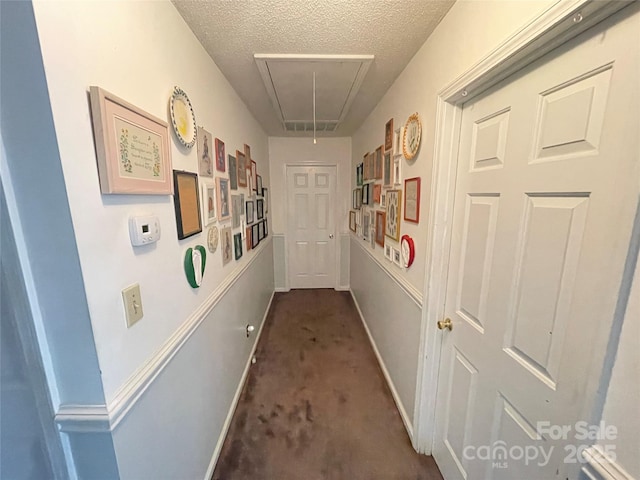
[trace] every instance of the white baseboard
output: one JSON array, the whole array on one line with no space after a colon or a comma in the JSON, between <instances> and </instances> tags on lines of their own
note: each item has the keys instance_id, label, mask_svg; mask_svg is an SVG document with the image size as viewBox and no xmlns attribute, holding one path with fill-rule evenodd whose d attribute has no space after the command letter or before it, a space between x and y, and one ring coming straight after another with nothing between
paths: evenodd
<instances>
[{"instance_id":1,"label":"white baseboard","mask_svg":"<svg viewBox=\"0 0 640 480\"><path fill-rule=\"evenodd\" d=\"M259 329L256 336L248 358L240 381L234 396L228 413L224 423L217 443L215 448L204 480L210 480L212 476L220 454L239 401L240 396L245 385L259 339L260 339L274 297L275 291L272 294L266 309Z\"/></svg>"},{"instance_id":2,"label":"white baseboard","mask_svg":"<svg viewBox=\"0 0 640 480\"><path fill-rule=\"evenodd\" d=\"M290 288L282 287L276 287L275 290L275 292L289 292L290 290Z\"/></svg>"},{"instance_id":3,"label":"white baseboard","mask_svg":"<svg viewBox=\"0 0 640 480\"><path fill-rule=\"evenodd\" d=\"M339 286L334 289L337 291L350 291L350 286Z\"/></svg>"},{"instance_id":4,"label":"white baseboard","mask_svg":"<svg viewBox=\"0 0 640 480\"><path fill-rule=\"evenodd\" d=\"M379 351L375 341L367 324L361 309L355 296L352 290L350 290L351 295L360 317L381 369L391 391L392 395L410 439L413 445L413 427L410 419L406 411L389 373L382 357Z\"/></svg>"}]
</instances>

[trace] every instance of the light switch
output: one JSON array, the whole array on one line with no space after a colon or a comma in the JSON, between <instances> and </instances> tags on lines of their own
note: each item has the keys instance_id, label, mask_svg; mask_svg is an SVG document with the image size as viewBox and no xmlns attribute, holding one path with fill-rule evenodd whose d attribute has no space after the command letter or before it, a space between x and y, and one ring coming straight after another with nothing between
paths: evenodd
<instances>
[{"instance_id":1,"label":"light switch","mask_svg":"<svg viewBox=\"0 0 640 480\"><path fill-rule=\"evenodd\" d=\"M134 284L122 290L122 293L126 316L127 326L130 327L143 317L142 303L139 284Z\"/></svg>"}]
</instances>

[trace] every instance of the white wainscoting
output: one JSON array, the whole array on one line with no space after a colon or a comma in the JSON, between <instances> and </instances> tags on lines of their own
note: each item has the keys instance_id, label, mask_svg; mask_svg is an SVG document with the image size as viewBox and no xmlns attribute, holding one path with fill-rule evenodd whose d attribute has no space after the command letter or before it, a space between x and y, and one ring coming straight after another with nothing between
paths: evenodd
<instances>
[{"instance_id":1,"label":"white wainscoting","mask_svg":"<svg viewBox=\"0 0 640 480\"><path fill-rule=\"evenodd\" d=\"M416 298L416 292L409 291L396 277L389 272L367 251L367 247L357 239L352 237L350 258L351 270L350 289L353 297L404 422L410 437L413 441L413 421L420 337L421 307Z\"/></svg>"},{"instance_id":2,"label":"white wainscoting","mask_svg":"<svg viewBox=\"0 0 640 480\"><path fill-rule=\"evenodd\" d=\"M55 416L60 428L71 436L112 433L121 478L209 478L215 465L247 374L256 345L274 293L272 241L262 243L252 260L232 274L174 334L157 353L122 386L110 405L63 405ZM256 326L256 332L247 339L245 331L248 324Z\"/></svg>"}]
</instances>

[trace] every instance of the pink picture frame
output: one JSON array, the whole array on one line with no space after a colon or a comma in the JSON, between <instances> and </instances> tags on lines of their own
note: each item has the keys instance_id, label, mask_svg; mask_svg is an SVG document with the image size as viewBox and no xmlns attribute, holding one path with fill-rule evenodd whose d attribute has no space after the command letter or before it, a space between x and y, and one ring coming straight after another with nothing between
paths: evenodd
<instances>
[{"instance_id":1,"label":"pink picture frame","mask_svg":"<svg viewBox=\"0 0 640 480\"><path fill-rule=\"evenodd\" d=\"M174 192L168 127L167 123L97 86L91 86L89 91L100 186L102 194L137 194L170 195Z\"/></svg>"}]
</instances>

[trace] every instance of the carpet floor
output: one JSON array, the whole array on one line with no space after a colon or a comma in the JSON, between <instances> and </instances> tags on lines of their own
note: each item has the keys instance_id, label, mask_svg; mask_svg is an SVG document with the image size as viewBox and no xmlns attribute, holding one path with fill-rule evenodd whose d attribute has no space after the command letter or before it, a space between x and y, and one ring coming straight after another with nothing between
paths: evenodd
<instances>
[{"instance_id":1,"label":"carpet floor","mask_svg":"<svg viewBox=\"0 0 640 480\"><path fill-rule=\"evenodd\" d=\"M257 362L251 368L213 476L213 480L414 480L443 479L432 458L417 454L413 449L356 309L349 293L330 290L294 290L287 293L276 293L256 352Z\"/></svg>"}]
</instances>

